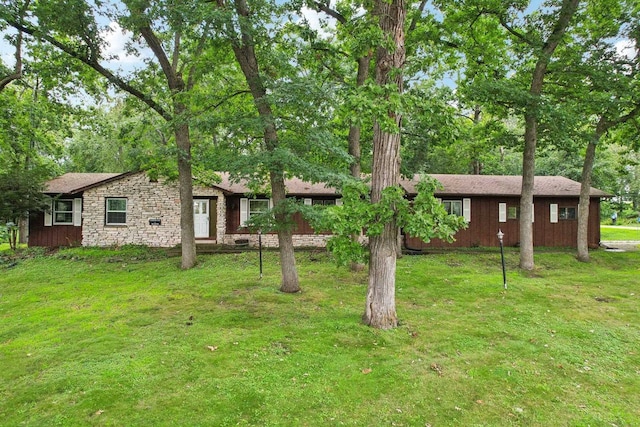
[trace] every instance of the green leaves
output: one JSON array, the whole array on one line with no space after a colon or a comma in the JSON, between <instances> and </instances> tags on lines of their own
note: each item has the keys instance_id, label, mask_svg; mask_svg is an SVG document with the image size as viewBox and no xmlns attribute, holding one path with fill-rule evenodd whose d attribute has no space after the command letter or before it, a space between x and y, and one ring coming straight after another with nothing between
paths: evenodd
<instances>
[{"instance_id":1,"label":"green leaves","mask_svg":"<svg viewBox=\"0 0 640 427\"><path fill-rule=\"evenodd\" d=\"M406 206L406 209L399 211L398 218L398 225L402 228L404 233L421 239L426 242L428 242L435 237L450 242L454 241L454 234L459 230L468 226L463 217L455 215L449 215L442 204L434 195L437 188L437 181L431 178L427 177L416 185L417 194L410 205Z\"/></svg>"},{"instance_id":2,"label":"green leaves","mask_svg":"<svg viewBox=\"0 0 640 427\"><path fill-rule=\"evenodd\" d=\"M369 237L381 235L385 223L395 219L397 226L406 234L420 238L426 242L434 238L452 241L455 233L460 229L466 227L466 223L462 217L447 214L441 202L433 196L438 182L430 178L425 178L416 186L418 193L412 201L408 199L404 190L400 185L383 189L381 202L371 203L369 188L363 181L351 181L342 187L342 206L331 206L324 209L322 213L311 225L317 230L329 230L335 235L329 241L327 247L334 255L339 264L344 265L350 262L365 262L367 258L366 239L361 242L360 236Z\"/></svg>"}]
</instances>

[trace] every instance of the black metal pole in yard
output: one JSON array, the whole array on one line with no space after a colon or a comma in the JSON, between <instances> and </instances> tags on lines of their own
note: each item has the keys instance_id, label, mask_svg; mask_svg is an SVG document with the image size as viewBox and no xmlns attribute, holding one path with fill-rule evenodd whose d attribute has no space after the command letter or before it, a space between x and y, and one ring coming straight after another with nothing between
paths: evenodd
<instances>
[{"instance_id":1,"label":"black metal pole in yard","mask_svg":"<svg viewBox=\"0 0 640 427\"><path fill-rule=\"evenodd\" d=\"M507 287L506 273L504 255L503 245L503 241L504 233L502 233L501 229L500 229L497 235L497 236L499 240L501 256L502 269L503 277L503 282L504 288L506 291Z\"/></svg>"},{"instance_id":2,"label":"black metal pole in yard","mask_svg":"<svg viewBox=\"0 0 640 427\"><path fill-rule=\"evenodd\" d=\"M260 279L262 279L263 275L263 265L262 246L262 241L261 234L262 236L261 230L258 231L259 249L259 265L260 275Z\"/></svg>"}]
</instances>

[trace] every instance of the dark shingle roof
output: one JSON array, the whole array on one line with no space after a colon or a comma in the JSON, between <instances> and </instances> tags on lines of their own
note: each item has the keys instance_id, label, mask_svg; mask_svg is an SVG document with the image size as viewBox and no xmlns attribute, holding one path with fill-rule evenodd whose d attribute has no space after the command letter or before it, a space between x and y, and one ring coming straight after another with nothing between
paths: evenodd
<instances>
[{"instance_id":1,"label":"dark shingle roof","mask_svg":"<svg viewBox=\"0 0 640 427\"><path fill-rule=\"evenodd\" d=\"M118 173L67 173L47 182L46 185L45 193L50 194L72 194L81 192L104 181L110 180L124 174Z\"/></svg>"},{"instance_id":2,"label":"dark shingle roof","mask_svg":"<svg viewBox=\"0 0 640 427\"><path fill-rule=\"evenodd\" d=\"M522 183L522 176L474 175L429 174L442 184L443 188L436 191L436 195L441 196L465 195L474 196L520 196ZM563 196L579 196L581 183L559 176L536 176L534 180L534 195L558 197ZM416 175L412 180L402 180L401 184L407 193L416 194L415 186L420 180L420 176ZM610 195L593 187L589 195L597 197L605 197Z\"/></svg>"},{"instance_id":3,"label":"dark shingle roof","mask_svg":"<svg viewBox=\"0 0 640 427\"><path fill-rule=\"evenodd\" d=\"M334 196L339 194L336 189L323 183L312 183L306 182L298 178L294 177L285 180L285 185L287 190L287 194L295 196L313 195L320 196ZM219 173L222 180L219 184L215 184L215 186L227 192L237 194L243 194L252 193L246 181L242 180L239 182L231 182L229 173Z\"/></svg>"},{"instance_id":4,"label":"dark shingle roof","mask_svg":"<svg viewBox=\"0 0 640 427\"><path fill-rule=\"evenodd\" d=\"M443 188L436 191L436 196L520 196L522 176L469 175L429 174L442 184ZM46 188L46 194L70 194L79 193L89 188L118 179L131 173L67 173L48 182ZM580 190L580 183L560 176L536 176L534 182L534 195L539 197L543 196L558 197L566 196L575 197L579 196ZM335 196L339 194L335 188L322 183L310 183L297 178L285 179L287 194L297 196ZM234 194L247 194L252 192L246 181L234 182L230 179L229 173L220 173L221 183L214 185L227 193ZM415 175L412 180L402 179L401 184L407 193L411 195L416 195L416 186L420 179L420 175ZM607 197L611 195L592 187L590 195L594 197Z\"/></svg>"}]
</instances>

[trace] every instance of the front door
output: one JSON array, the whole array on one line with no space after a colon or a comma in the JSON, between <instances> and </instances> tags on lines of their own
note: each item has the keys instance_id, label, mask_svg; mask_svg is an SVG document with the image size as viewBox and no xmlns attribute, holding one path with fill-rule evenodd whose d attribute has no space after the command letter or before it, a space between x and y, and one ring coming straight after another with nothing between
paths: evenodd
<instances>
[{"instance_id":1,"label":"front door","mask_svg":"<svg viewBox=\"0 0 640 427\"><path fill-rule=\"evenodd\" d=\"M210 229L209 200L207 199L194 199L194 220L195 238L208 238Z\"/></svg>"}]
</instances>

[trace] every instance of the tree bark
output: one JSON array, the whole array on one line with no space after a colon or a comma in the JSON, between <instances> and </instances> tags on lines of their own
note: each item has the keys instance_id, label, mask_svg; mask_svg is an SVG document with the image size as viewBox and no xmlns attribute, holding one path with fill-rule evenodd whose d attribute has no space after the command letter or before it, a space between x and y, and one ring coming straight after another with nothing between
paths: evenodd
<instances>
[{"instance_id":1,"label":"tree bark","mask_svg":"<svg viewBox=\"0 0 640 427\"><path fill-rule=\"evenodd\" d=\"M160 40L152 30L148 21L140 29L141 34L157 59L164 74L173 98L173 127L178 153L178 172L181 220L181 267L188 270L197 264L197 257L194 227L193 192L193 179L191 161L191 148L189 124L186 117L188 108L177 98L185 92L186 86L181 74L177 70L177 61L179 45L177 43L173 55L174 61L170 62Z\"/></svg>"},{"instance_id":2,"label":"tree bark","mask_svg":"<svg viewBox=\"0 0 640 427\"><path fill-rule=\"evenodd\" d=\"M287 293L295 293L300 291L299 281L297 271L293 242L292 229L286 225L283 229L278 230L278 239L280 254L282 281L280 291ZM275 219L277 224L287 224L287 214L278 209L286 200L284 176L282 172L271 172L270 176L272 191L272 196L275 212Z\"/></svg>"},{"instance_id":3,"label":"tree bark","mask_svg":"<svg viewBox=\"0 0 640 427\"><path fill-rule=\"evenodd\" d=\"M232 42L233 51L247 82L259 115L263 122L265 147L269 151L275 151L279 144L278 137L271 106L268 102L254 47L255 43L252 34L252 30L249 26L249 9L245 0L234 0L235 9L240 18L239 24L241 40ZM286 191L284 179L284 165L269 165L270 181L277 228L282 276L281 291L289 293L299 292L300 288L295 259L292 231L287 225L287 215L282 204L286 202ZM218 0L218 7L225 7L224 0Z\"/></svg>"},{"instance_id":4,"label":"tree bark","mask_svg":"<svg viewBox=\"0 0 640 427\"><path fill-rule=\"evenodd\" d=\"M531 270L535 267L533 244L534 240L533 231L533 206L535 163L535 153L537 142L537 133L539 98L541 94L547 67L553 53L559 44L579 4L579 0L563 0L559 16L549 37L542 47L536 63L532 78L529 92L532 98L526 108L524 113L525 123L522 187L520 205L520 269Z\"/></svg>"},{"instance_id":5,"label":"tree bark","mask_svg":"<svg viewBox=\"0 0 640 427\"><path fill-rule=\"evenodd\" d=\"M349 131L348 137L349 149L349 153L353 158L353 162L350 166L350 171L352 176L357 179L360 179L361 175L361 146L360 142L361 138L361 130L360 126L351 125ZM358 65L356 82L356 86L359 87L363 86L369 74L369 68L372 56L368 55L357 59Z\"/></svg>"},{"instance_id":6,"label":"tree bark","mask_svg":"<svg viewBox=\"0 0 640 427\"><path fill-rule=\"evenodd\" d=\"M527 270L532 270L534 266L533 233L533 201L535 169L535 152L537 140L537 120L534 113L526 114L525 121L525 146L523 154L523 169L520 208L520 268Z\"/></svg>"},{"instance_id":7,"label":"tree bark","mask_svg":"<svg viewBox=\"0 0 640 427\"><path fill-rule=\"evenodd\" d=\"M174 101L174 110L179 123L175 124L174 132L178 149L178 171L179 175L178 179L179 193L181 205L180 209L181 215L180 221L181 231L181 269L189 269L196 265L197 261L197 257L195 237L194 222L193 191L193 180L191 158L191 147L190 140L189 125L183 121L183 117L186 112L186 107L179 102Z\"/></svg>"},{"instance_id":8,"label":"tree bark","mask_svg":"<svg viewBox=\"0 0 640 427\"><path fill-rule=\"evenodd\" d=\"M595 136L588 144L583 165L581 180L581 187L579 199L578 212L577 247L577 259L582 262L589 262L590 258L589 254L588 241L589 214L590 206L590 195L593 167L595 160L597 144L601 136L597 131Z\"/></svg>"},{"instance_id":9,"label":"tree bark","mask_svg":"<svg viewBox=\"0 0 640 427\"><path fill-rule=\"evenodd\" d=\"M369 237L370 253L369 279L363 323L382 330L397 327L397 317L395 303L395 282L398 233L395 218L385 223L381 235ZM374 14L379 18L379 26L394 47L392 51L382 47L378 47L376 62L376 83L380 85L395 84L399 93L403 91L402 69L405 61L404 32L404 25L406 17L406 5L404 0L393 0L389 2L382 0L376 0ZM388 115L396 124L399 132L393 133L383 130L378 122L374 123L371 199L372 203L380 202L383 190L399 184L400 158L400 142L401 114L389 110Z\"/></svg>"},{"instance_id":10,"label":"tree bark","mask_svg":"<svg viewBox=\"0 0 640 427\"><path fill-rule=\"evenodd\" d=\"M350 175L356 179L361 179L361 127L359 126L351 125L349 130L348 139L348 144L349 154L353 157L353 161L350 166ZM371 60L371 55L369 55L358 58L358 65L356 83L357 88L364 85L369 74L369 68ZM365 264L358 262L351 262L350 267L351 271L356 272L363 271ZM352 236L352 240L358 241L362 233Z\"/></svg>"}]
</instances>

